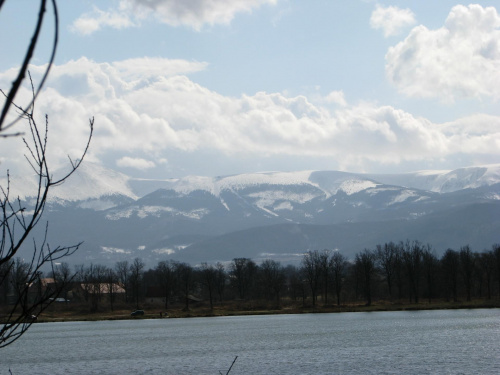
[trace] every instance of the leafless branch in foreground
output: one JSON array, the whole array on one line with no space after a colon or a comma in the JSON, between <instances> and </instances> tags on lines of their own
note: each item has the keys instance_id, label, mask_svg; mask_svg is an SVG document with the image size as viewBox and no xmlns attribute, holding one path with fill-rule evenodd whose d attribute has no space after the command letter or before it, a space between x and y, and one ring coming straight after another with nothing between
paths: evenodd
<instances>
[{"instance_id":1,"label":"leafless branch in foreground","mask_svg":"<svg viewBox=\"0 0 500 375\"><path fill-rule=\"evenodd\" d=\"M55 299L71 279L68 275L63 276L64 280L54 280L50 284L42 278L42 268L50 268L53 275L59 275L54 269L55 263L75 252L81 244L51 247L47 241L48 223L46 224L43 239L37 242L34 238L32 245L28 243L34 229L39 224L46 206L49 191L55 186L61 184L77 170L87 153L93 133L94 118L89 120L89 136L84 150L78 159L70 159L70 168L68 172L56 178L52 175L47 157L48 151L48 129L50 124L46 115L43 129L39 127L34 117L34 105L28 111L13 103L22 118L29 123L29 137L23 139L27 152L25 156L36 177L37 186L29 205L19 197L14 196L11 190L11 178L8 172L5 186L0 186L0 290L4 293L3 304L0 298L0 306L5 305L6 312L0 309L0 348L10 344L22 336L36 319ZM23 260L18 257L20 249L32 246L31 259ZM33 98L37 94L32 84Z\"/></svg>"}]
</instances>

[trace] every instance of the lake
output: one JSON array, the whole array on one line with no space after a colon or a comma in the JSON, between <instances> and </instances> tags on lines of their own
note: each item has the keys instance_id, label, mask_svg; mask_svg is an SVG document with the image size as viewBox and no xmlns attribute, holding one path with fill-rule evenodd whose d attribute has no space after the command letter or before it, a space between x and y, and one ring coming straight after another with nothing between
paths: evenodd
<instances>
[{"instance_id":1,"label":"lake","mask_svg":"<svg viewBox=\"0 0 500 375\"><path fill-rule=\"evenodd\" d=\"M237 360L230 374L494 374L500 374L500 309L479 309L475 310L456 310L320 314L280 315L174 319L54 323L34 324L25 336L13 344L0 350L0 374L8 374L9 367L13 374L220 374L226 374L236 355Z\"/></svg>"}]
</instances>

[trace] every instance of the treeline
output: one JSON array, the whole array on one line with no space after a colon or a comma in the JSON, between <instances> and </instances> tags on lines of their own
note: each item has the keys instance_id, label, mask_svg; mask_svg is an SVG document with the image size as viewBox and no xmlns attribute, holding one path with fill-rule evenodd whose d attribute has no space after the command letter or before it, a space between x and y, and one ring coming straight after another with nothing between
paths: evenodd
<instances>
[{"instance_id":1,"label":"treeline","mask_svg":"<svg viewBox=\"0 0 500 375\"><path fill-rule=\"evenodd\" d=\"M130 261L119 261L112 267L95 264L77 266L73 271L66 262L58 266L49 274L46 283L58 284L62 299L80 300L89 304L91 312L114 307L118 303L139 309L145 305L156 306L166 311L174 304L188 310L193 303L204 303L212 309L219 304L235 301L247 301L271 308L279 308L285 303L312 307L350 304L354 303L370 305L377 300L414 303L440 301L470 301L474 298L490 299L500 296L500 244L493 245L491 249L482 252L472 251L468 245L457 250L447 249L439 259L429 245L424 245L417 240L397 243L391 242L358 252L352 260L338 251L328 250L309 251L303 255L300 266L284 265L277 261L269 259L259 264L248 258L236 258L229 262L194 266L173 260L159 261L154 268L146 269L145 263L139 258ZM0 269L0 302L7 303L9 294L15 294L17 288L22 289L23 274L27 271L22 260L18 260Z\"/></svg>"}]
</instances>

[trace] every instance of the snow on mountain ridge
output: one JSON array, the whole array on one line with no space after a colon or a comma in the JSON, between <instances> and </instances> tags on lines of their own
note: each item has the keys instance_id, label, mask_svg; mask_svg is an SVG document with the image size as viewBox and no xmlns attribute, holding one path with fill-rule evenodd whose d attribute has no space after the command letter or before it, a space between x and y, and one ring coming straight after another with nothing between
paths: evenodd
<instances>
[{"instance_id":1,"label":"snow on mountain ridge","mask_svg":"<svg viewBox=\"0 0 500 375\"><path fill-rule=\"evenodd\" d=\"M371 178L381 183L441 193L448 193L469 188L477 188L483 186L489 186L500 182L500 164L491 164L482 166L466 167L453 170L427 170L398 174L367 174L366 176Z\"/></svg>"},{"instance_id":2,"label":"snow on mountain ridge","mask_svg":"<svg viewBox=\"0 0 500 375\"><path fill-rule=\"evenodd\" d=\"M162 213L167 213L178 216L199 220L211 212L207 209L201 208L188 211L184 211L176 209L171 207L159 206L134 206L136 205L124 209L112 210L105 215L106 219L110 220L114 220L127 219L134 215L136 215L139 219L143 219L151 216L156 217L160 217Z\"/></svg>"},{"instance_id":3,"label":"snow on mountain ridge","mask_svg":"<svg viewBox=\"0 0 500 375\"><path fill-rule=\"evenodd\" d=\"M187 195L197 190L206 191L219 198L222 191L232 191L237 192L248 188L266 185L271 186L309 186L324 192L327 198L336 194L340 191L350 195L364 191L375 193L377 189L382 188L381 184L444 193L500 183L500 164L462 168L454 170L436 171L426 170L401 174L367 174L330 171L265 172L216 177L190 176L177 179L154 180L136 179L94 163L85 161L75 173L63 184L52 189L49 198L49 202L83 202L82 207L97 209L110 208L115 203L108 197L123 196L135 200L159 188L169 189ZM25 177L11 176L11 194L24 200L35 195L37 185L35 177ZM282 200L302 202L304 198L282 196ZM285 195L293 193L287 189L280 188ZM3 187L7 185L4 177L0 182ZM276 200L276 195L267 198Z\"/></svg>"},{"instance_id":4,"label":"snow on mountain ridge","mask_svg":"<svg viewBox=\"0 0 500 375\"><path fill-rule=\"evenodd\" d=\"M166 187L182 194L188 194L197 190L207 191L213 195L219 197L221 191L226 190L232 191L239 190L252 186L265 185L295 185L299 184L316 185L308 180L312 171L300 171L298 172L269 172L253 173L211 178L212 177L191 176L166 181Z\"/></svg>"},{"instance_id":5,"label":"snow on mountain ridge","mask_svg":"<svg viewBox=\"0 0 500 375\"><path fill-rule=\"evenodd\" d=\"M463 168L452 171L444 175L444 180L441 186L441 192L448 192L470 188L476 188L485 185L491 185L500 182L500 164L491 166Z\"/></svg>"},{"instance_id":6,"label":"snow on mountain ridge","mask_svg":"<svg viewBox=\"0 0 500 375\"><path fill-rule=\"evenodd\" d=\"M300 171L296 172L266 172L236 175L216 178L191 176L175 180L170 180L168 184L170 188L179 193L188 194L194 191L199 190L207 191L216 196L219 196L221 191L226 190L235 191L254 186L264 185L279 186L289 186L304 185L314 187L322 191L328 196L334 195L340 190L349 195L371 188L378 186L379 184L364 178L363 175L345 173L345 176L331 178L328 185L316 182L311 179L312 173L323 173L320 171ZM308 198L310 200L316 196Z\"/></svg>"},{"instance_id":7,"label":"snow on mountain ridge","mask_svg":"<svg viewBox=\"0 0 500 375\"><path fill-rule=\"evenodd\" d=\"M272 208L274 210L280 210L284 209L291 210L293 209L291 202L303 204L312 200L318 197L318 194L314 194L308 193L302 194L286 192L282 190L267 190L249 194L248 197L257 199L254 203L259 208L268 212L268 208ZM276 203L280 201L282 203Z\"/></svg>"},{"instance_id":8,"label":"snow on mountain ridge","mask_svg":"<svg viewBox=\"0 0 500 375\"><path fill-rule=\"evenodd\" d=\"M339 190L344 191L347 195L351 195L368 189L377 187L377 186L381 184L377 184L369 180L352 179L348 179L341 183Z\"/></svg>"}]
</instances>

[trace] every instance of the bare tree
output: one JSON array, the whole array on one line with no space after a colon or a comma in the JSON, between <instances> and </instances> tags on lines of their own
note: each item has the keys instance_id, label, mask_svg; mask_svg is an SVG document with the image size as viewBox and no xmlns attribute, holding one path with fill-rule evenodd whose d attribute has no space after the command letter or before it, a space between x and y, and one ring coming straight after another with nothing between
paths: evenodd
<instances>
[{"instance_id":1,"label":"bare tree","mask_svg":"<svg viewBox=\"0 0 500 375\"><path fill-rule=\"evenodd\" d=\"M93 289L93 298L94 302L93 311L97 312L103 299L103 296L106 291L106 287L107 267L100 264L94 265L94 273L92 289Z\"/></svg>"},{"instance_id":2,"label":"bare tree","mask_svg":"<svg viewBox=\"0 0 500 375\"><path fill-rule=\"evenodd\" d=\"M498 284L498 293L500 298L500 244L497 243L492 246L492 251L495 261L495 271Z\"/></svg>"},{"instance_id":3,"label":"bare tree","mask_svg":"<svg viewBox=\"0 0 500 375\"><path fill-rule=\"evenodd\" d=\"M160 261L156 267L155 272L156 280L162 289L165 300L164 306L166 311L168 308L168 303L175 286L175 276L176 262L172 261Z\"/></svg>"},{"instance_id":4,"label":"bare tree","mask_svg":"<svg viewBox=\"0 0 500 375\"><path fill-rule=\"evenodd\" d=\"M434 252L429 244L423 248L422 255L422 259L425 279L427 290L427 294L428 302L431 303L434 295L434 291L436 283L436 276L437 270L438 260Z\"/></svg>"},{"instance_id":5,"label":"bare tree","mask_svg":"<svg viewBox=\"0 0 500 375\"><path fill-rule=\"evenodd\" d=\"M256 273L257 267L254 261L248 258L234 258L231 264L231 270L232 280L236 286L239 298L242 299L248 298L254 282L254 277Z\"/></svg>"},{"instance_id":6,"label":"bare tree","mask_svg":"<svg viewBox=\"0 0 500 375\"><path fill-rule=\"evenodd\" d=\"M289 292L291 297L294 302L300 297L302 301L302 304L305 308L305 304L307 296L307 283L303 276L303 270L296 267L292 265L288 265L285 269L285 271L287 278L287 283Z\"/></svg>"},{"instance_id":7,"label":"bare tree","mask_svg":"<svg viewBox=\"0 0 500 375\"><path fill-rule=\"evenodd\" d=\"M176 273L179 283L179 291L184 298L185 304L184 310L189 311L190 292L192 293L194 281L193 268L189 264L185 263L176 263Z\"/></svg>"},{"instance_id":8,"label":"bare tree","mask_svg":"<svg viewBox=\"0 0 500 375\"><path fill-rule=\"evenodd\" d=\"M377 264L382 273L385 278L388 288L389 296L392 300L392 291L393 281L395 277L396 270L397 264L397 245L392 242L388 242L390 243L385 243L383 247L381 245L377 245L376 250L376 256Z\"/></svg>"},{"instance_id":9,"label":"bare tree","mask_svg":"<svg viewBox=\"0 0 500 375\"><path fill-rule=\"evenodd\" d=\"M400 301L403 297L403 291L405 280L404 262L403 255L404 249L404 245L401 241L400 243L396 245L395 249L394 270L394 281L398 291L397 297Z\"/></svg>"},{"instance_id":10,"label":"bare tree","mask_svg":"<svg viewBox=\"0 0 500 375\"><path fill-rule=\"evenodd\" d=\"M486 285L487 299L490 300L492 295L492 281L494 273L495 267L495 259L493 251L486 251L481 253L478 260L479 262L479 268L483 275Z\"/></svg>"},{"instance_id":11,"label":"bare tree","mask_svg":"<svg viewBox=\"0 0 500 375\"><path fill-rule=\"evenodd\" d=\"M321 276L323 283L323 304L326 306L328 303L328 289L329 285L330 267L330 255L331 251L327 249L322 250L324 251L319 252L318 258Z\"/></svg>"},{"instance_id":12,"label":"bare tree","mask_svg":"<svg viewBox=\"0 0 500 375\"><path fill-rule=\"evenodd\" d=\"M304 256L302 260L302 269L304 276L308 283L311 290L312 300L313 307L317 306L316 305L318 290L320 286L322 271L319 251L315 250L316 251L308 251Z\"/></svg>"},{"instance_id":13,"label":"bare tree","mask_svg":"<svg viewBox=\"0 0 500 375\"><path fill-rule=\"evenodd\" d=\"M227 276L224 265L220 262L217 262L216 266L215 266L217 271L216 276L216 287L217 293L219 297L219 302L222 302L224 297L224 293L226 284Z\"/></svg>"},{"instance_id":14,"label":"bare tree","mask_svg":"<svg viewBox=\"0 0 500 375\"><path fill-rule=\"evenodd\" d=\"M466 297L467 301L471 301L471 295L473 278L473 274L475 266L475 259L473 254L468 245L461 247L459 254L460 264L460 271L464 284L466 292Z\"/></svg>"},{"instance_id":15,"label":"bare tree","mask_svg":"<svg viewBox=\"0 0 500 375\"><path fill-rule=\"evenodd\" d=\"M114 309L114 303L115 301L118 288L117 289L118 278L114 270L111 268L106 267L105 270L105 280L107 287L107 291L110 304L111 311L115 310Z\"/></svg>"},{"instance_id":16,"label":"bare tree","mask_svg":"<svg viewBox=\"0 0 500 375\"><path fill-rule=\"evenodd\" d=\"M341 294L349 263L348 262L346 257L336 250L332 255L330 259L330 267L332 274L333 278L333 282L337 300L337 305L340 306Z\"/></svg>"},{"instance_id":17,"label":"bare tree","mask_svg":"<svg viewBox=\"0 0 500 375\"><path fill-rule=\"evenodd\" d=\"M125 302L128 303L128 297L130 292L129 283L130 274L128 261L118 261L115 265L115 272L117 276L118 280L118 281L124 289L125 291Z\"/></svg>"},{"instance_id":18,"label":"bare tree","mask_svg":"<svg viewBox=\"0 0 500 375\"><path fill-rule=\"evenodd\" d=\"M375 256L373 252L367 249L366 248L363 252L356 254L355 261L355 271L360 281L364 294L367 306L370 306L372 302L372 286L376 268L375 267Z\"/></svg>"},{"instance_id":19,"label":"bare tree","mask_svg":"<svg viewBox=\"0 0 500 375\"><path fill-rule=\"evenodd\" d=\"M21 248L26 247L33 230L39 224L45 209L49 192L53 187L61 184L77 170L88 150L93 129L93 118L90 122L90 135L86 146L79 161L70 159L71 168L69 172L57 178L52 174L47 157L48 143L48 116L45 117L45 128L41 131L34 118L32 105L30 112L23 112L23 117L29 123L30 137L23 139L28 151L26 157L37 178L37 188L30 202L34 202L30 207L18 197L13 196L10 184L10 176L8 172L6 186L0 186L0 229L2 236L0 240L0 265L7 264L17 255ZM31 259L27 261L27 273L24 291L20 294L20 298L11 310L0 329L0 347L6 346L21 336L29 327L33 321L32 316L37 316L46 309L51 300L60 293L62 289L57 288L40 296L35 302L25 298L31 286L39 281L42 268L48 266L53 267L54 263L76 251L82 243L71 246L63 246L51 247L47 241L48 227L48 222L45 227L45 235L38 243L33 239ZM21 107L14 105L18 110L22 111ZM26 305L22 300L29 301Z\"/></svg>"},{"instance_id":20,"label":"bare tree","mask_svg":"<svg viewBox=\"0 0 500 375\"><path fill-rule=\"evenodd\" d=\"M52 277L53 275L54 282L57 286L57 288L61 291L60 295L66 300L68 299L68 293L71 286L70 282L75 276L71 271L69 264L65 262L56 265Z\"/></svg>"},{"instance_id":21,"label":"bare tree","mask_svg":"<svg viewBox=\"0 0 500 375\"><path fill-rule=\"evenodd\" d=\"M452 296L454 302L458 302L458 281L459 267L460 261L458 252L457 252L452 249L447 249L440 261L441 265L441 271L443 275L445 288L447 299Z\"/></svg>"},{"instance_id":22,"label":"bare tree","mask_svg":"<svg viewBox=\"0 0 500 375\"><path fill-rule=\"evenodd\" d=\"M403 258L406 269L409 282L409 294L410 304L412 301L412 296L414 296L415 303L419 303L420 281L422 270L422 257L423 251L422 246L419 241L411 241L407 240L403 247Z\"/></svg>"},{"instance_id":23,"label":"bare tree","mask_svg":"<svg viewBox=\"0 0 500 375\"><path fill-rule=\"evenodd\" d=\"M36 175L38 186L32 198L33 204L31 208L11 191L10 175L7 170L7 183L0 187L0 231L2 235L0 242L0 267L7 271L14 266L13 259L17 256L20 249L27 247L34 228L39 224L46 205L48 194L52 187L61 184L77 170L87 152L93 132L93 119L90 120L90 132L87 144L80 158L76 160L70 159L71 168L68 173L54 178L47 159L48 141L48 116L45 116L45 127L38 127L34 117L34 105L53 64L58 42L59 24L56 0L40 0L35 28L16 76L8 91L0 90L5 99L0 106L0 138L24 135L22 132L11 132L11 128L20 120L28 121L28 136L23 140L27 149L27 160ZM40 277L42 267L53 268L55 262L77 250L81 243L71 246L61 246L51 247L47 241L48 225L46 223L44 236L40 241L33 240L31 255L27 261L24 287L18 290L18 297L7 313L0 326L0 348L8 345L18 339L29 328L33 321L54 299L61 291L60 287L42 290ZM36 89L31 79L32 99L28 104L22 107L15 104L15 98L25 79L40 36L48 7L52 10L54 22L54 33L50 57L40 81ZM41 292L34 298L28 298L29 292L37 284ZM0 277L0 286L6 282L6 277ZM0 0L0 12L6 1ZM12 116L12 108L17 112L17 116Z\"/></svg>"},{"instance_id":24,"label":"bare tree","mask_svg":"<svg viewBox=\"0 0 500 375\"><path fill-rule=\"evenodd\" d=\"M213 265L209 265L204 261L201 265L201 270L202 282L206 287L209 294L210 309L213 310L213 300L217 277L217 269Z\"/></svg>"},{"instance_id":25,"label":"bare tree","mask_svg":"<svg viewBox=\"0 0 500 375\"><path fill-rule=\"evenodd\" d=\"M29 271L29 265L22 259L18 257L15 260L12 265L12 270L10 274L10 281L11 287L14 293L14 297L20 300L20 305L23 309L27 307L28 301L28 293L24 293L25 287L28 281Z\"/></svg>"},{"instance_id":26,"label":"bare tree","mask_svg":"<svg viewBox=\"0 0 500 375\"><path fill-rule=\"evenodd\" d=\"M277 261L268 259L264 260L260 266L260 272L263 285L271 293L265 293L269 296L276 299L278 309L281 305L281 293L284 287L285 283L285 274L283 266Z\"/></svg>"},{"instance_id":27,"label":"bare tree","mask_svg":"<svg viewBox=\"0 0 500 375\"><path fill-rule=\"evenodd\" d=\"M132 297L136 304L136 308L139 309L139 303L141 296L141 288L142 282L143 270L145 266L144 262L139 258L135 258L133 262L130 266L130 275L129 279L132 292Z\"/></svg>"}]
</instances>

